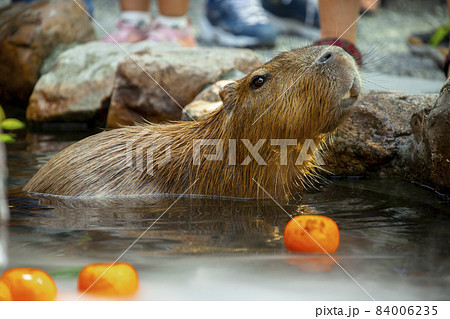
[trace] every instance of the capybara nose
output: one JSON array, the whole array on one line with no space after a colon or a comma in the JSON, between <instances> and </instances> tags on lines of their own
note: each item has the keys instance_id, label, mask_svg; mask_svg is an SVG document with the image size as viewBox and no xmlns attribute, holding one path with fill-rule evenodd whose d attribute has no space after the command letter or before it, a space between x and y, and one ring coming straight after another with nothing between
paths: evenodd
<instances>
[{"instance_id":1,"label":"capybara nose","mask_svg":"<svg viewBox=\"0 0 450 319\"><path fill-rule=\"evenodd\" d=\"M327 51L323 53L316 62L318 64L323 64L329 62L333 56L332 52L328 51Z\"/></svg>"}]
</instances>

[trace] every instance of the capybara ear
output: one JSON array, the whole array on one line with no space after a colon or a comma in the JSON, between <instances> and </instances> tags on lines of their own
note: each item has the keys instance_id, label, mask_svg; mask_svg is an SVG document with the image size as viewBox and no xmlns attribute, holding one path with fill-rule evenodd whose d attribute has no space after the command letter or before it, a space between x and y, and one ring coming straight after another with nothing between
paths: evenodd
<instances>
[{"instance_id":1,"label":"capybara ear","mask_svg":"<svg viewBox=\"0 0 450 319\"><path fill-rule=\"evenodd\" d=\"M228 110L232 110L234 107L236 100L236 91L235 87L237 82L233 82L228 84L220 91L219 95L223 102L223 107Z\"/></svg>"}]
</instances>

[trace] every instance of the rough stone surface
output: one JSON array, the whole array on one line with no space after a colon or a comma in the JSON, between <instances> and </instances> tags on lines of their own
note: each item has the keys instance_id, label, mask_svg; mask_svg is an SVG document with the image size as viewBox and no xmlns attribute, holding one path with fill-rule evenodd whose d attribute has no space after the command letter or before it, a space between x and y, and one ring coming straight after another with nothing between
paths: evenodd
<instances>
[{"instance_id":1,"label":"rough stone surface","mask_svg":"<svg viewBox=\"0 0 450 319\"><path fill-rule=\"evenodd\" d=\"M363 96L348 119L338 128L326 153L326 169L337 175L365 175L377 171L389 174L399 174L401 170L393 161L399 154L399 150L408 143L412 135L412 130L409 123L412 115L416 112L432 106L438 95L433 94L407 95L398 93L373 91Z\"/></svg>"},{"instance_id":2,"label":"rough stone surface","mask_svg":"<svg viewBox=\"0 0 450 319\"><path fill-rule=\"evenodd\" d=\"M108 107L113 85L116 68L120 60L127 56L126 52L134 52L149 49L152 45L146 41L135 44L122 44L123 50L115 44L96 42L92 42L77 46L64 52L58 57L52 70L41 77L34 88L27 111L27 118L37 123L56 121L61 122L65 121L69 122L86 121L92 120ZM102 116L106 118L106 113Z\"/></svg>"},{"instance_id":3,"label":"rough stone surface","mask_svg":"<svg viewBox=\"0 0 450 319\"><path fill-rule=\"evenodd\" d=\"M220 91L224 88L224 86L234 81L232 80L220 80L208 86L204 89L196 96L192 102L185 106L182 112L182 120L186 121L196 119L201 117L210 113L219 107L222 103L219 95Z\"/></svg>"},{"instance_id":4,"label":"rough stone surface","mask_svg":"<svg viewBox=\"0 0 450 319\"><path fill-rule=\"evenodd\" d=\"M233 69L246 73L260 64L253 52L245 49L217 48L181 48L170 46L158 46L153 49L136 53L122 61L118 66L107 121L107 126L114 127L147 121L156 122L181 119L182 108L190 103L205 86L220 79Z\"/></svg>"},{"instance_id":5,"label":"rough stone surface","mask_svg":"<svg viewBox=\"0 0 450 319\"><path fill-rule=\"evenodd\" d=\"M0 55L0 102L9 105L26 105L34 86L40 75L40 69L46 57L50 55L57 46L63 46L74 42L83 43L95 39L95 34L89 18L74 1L53 0L37 2L29 4L18 2L0 9Z\"/></svg>"},{"instance_id":6,"label":"rough stone surface","mask_svg":"<svg viewBox=\"0 0 450 319\"><path fill-rule=\"evenodd\" d=\"M206 115L211 113L215 110L222 105L222 101L210 102L203 100L197 100L199 101L194 101L190 103L184 108L182 112L182 116L181 120L186 121L197 119L198 119Z\"/></svg>"},{"instance_id":7,"label":"rough stone surface","mask_svg":"<svg viewBox=\"0 0 450 319\"><path fill-rule=\"evenodd\" d=\"M228 80L221 80L216 82L202 90L194 99L193 101L201 101L214 102L221 101L219 94L222 89L228 84L234 82L235 79L232 79Z\"/></svg>"},{"instance_id":8,"label":"rough stone surface","mask_svg":"<svg viewBox=\"0 0 450 319\"><path fill-rule=\"evenodd\" d=\"M443 192L450 193L450 80L447 80L437 100L432 108L427 108L415 113L412 117L410 122L414 137L410 141L409 145L402 150L402 159L401 163L404 167L403 174L411 179L430 185Z\"/></svg>"}]
</instances>

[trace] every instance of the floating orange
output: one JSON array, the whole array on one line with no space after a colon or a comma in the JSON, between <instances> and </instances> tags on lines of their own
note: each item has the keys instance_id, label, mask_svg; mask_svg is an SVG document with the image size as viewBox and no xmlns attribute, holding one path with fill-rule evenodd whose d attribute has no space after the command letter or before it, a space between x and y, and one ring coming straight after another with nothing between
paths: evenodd
<instances>
[{"instance_id":1,"label":"floating orange","mask_svg":"<svg viewBox=\"0 0 450 319\"><path fill-rule=\"evenodd\" d=\"M78 277L78 290L83 293L85 292L94 294L110 296L122 296L134 294L138 290L139 284L139 280L137 272L134 267L126 263L120 262L112 265L111 263L107 264L102 263L94 264L89 264L82 269Z\"/></svg>"},{"instance_id":2,"label":"floating orange","mask_svg":"<svg viewBox=\"0 0 450 319\"><path fill-rule=\"evenodd\" d=\"M52 278L47 273L42 270L33 268L13 268L4 272L0 278L9 289L13 301L42 301L55 300L57 292L56 286Z\"/></svg>"},{"instance_id":3,"label":"floating orange","mask_svg":"<svg viewBox=\"0 0 450 319\"><path fill-rule=\"evenodd\" d=\"M325 253L324 250L328 253L333 253L338 249L340 238L339 228L332 218L320 215L300 215L295 217L287 223L284 232L284 241L286 249L296 252L315 253Z\"/></svg>"},{"instance_id":4,"label":"floating orange","mask_svg":"<svg viewBox=\"0 0 450 319\"><path fill-rule=\"evenodd\" d=\"M12 298L11 293L7 285L1 280L0 281L0 301L12 301Z\"/></svg>"}]
</instances>

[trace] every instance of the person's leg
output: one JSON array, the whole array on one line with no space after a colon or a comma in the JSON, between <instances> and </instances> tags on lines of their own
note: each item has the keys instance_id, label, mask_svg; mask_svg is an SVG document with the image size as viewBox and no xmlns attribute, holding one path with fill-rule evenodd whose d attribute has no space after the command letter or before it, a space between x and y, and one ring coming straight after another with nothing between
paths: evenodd
<instances>
[{"instance_id":1,"label":"person's leg","mask_svg":"<svg viewBox=\"0 0 450 319\"><path fill-rule=\"evenodd\" d=\"M189 0L159 0L158 2L159 10L160 14L165 16L176 17L185 16L188 10L189 2Z\"/></svg>"},{"instance_id":2,"label":"person's leg","mask_svg":"<svg viewBox=\"0 0 450 319\"><path fill-rule=\"evenodd\" d=\"M150 6L150 0L120 0L120 6L121 10L120 19L124 20L128 23L134 26L139 27L143 24L148 24L150 18L149 14Z\"/></svg>"},{"instance_id":3,"label":"person's leg","mask_svg":"<svg viewBox=\"0 0 450 319\"><path fill-rule=\"evenodd\" d=\"M170 42L177 43L182 46L192 47L197 45L193 33L191 24L186 14L189 6L189 0L159 0L158 3L159 11L159 15L152 24L151 29L147 37L148 40L159 42Z\"/></svg>"},{"instance_id":4,"label":"person's leg","mask_svg":"<svg viewBox=\"0 0 450 319\"><path fill-rule=\"evenodd\" d=\"M150 0L120 0L120 3L121 11L139 11L148 12L150 8Z\"/></svg>"},{"instance_id":5,"label":"person's leg","mask_svg":"<svg viewBox=\"0 0 450 319\"><path fill-rule=\"evenodd\" d=\"M109 35L104 37L101 41L112 43L116 42L123 43L132 43L141 41L146 38L146 30L150 21L149 9L150 7L150 0L119 0L121 11L117 24L117 28Z\"/></svg>"},{"instance_id":6,"label":"person's leg","mask_svg":"<svg viewBox=\"0 0 450 319\"><path fill-rule=\"evenodd\" d=\"M368 10L368 12L374 12L378 8L381 3L381 0L360 0L360 9L361 11L365 11Z\"/></svg>"},{"instance_id":7,"label":"person's leg","mask_svg":"<svg viewBox=\"0 0 450 319\"><path fill-rule=\"evenodd\" d=\"M188 10L189 0L158 0L159 16L157 17L157 21L162 24L168 27L180 29L185 29L188 25L188 19L186 15Z\"/></svg>"},{"instance_id":8,"label":"person's leg","mask_svg":"<svg viewBox=\"0 0 450 319\"><path fill-rule=\"evenodd\" d=\"M346 51L354 58L358 65L362 66L363 62L362 55L356 47L357 35L356 33L357 29L357 21L359 13L359 0L319 0L320 21L321 31L321 36L319 41L315 42L315 45L334 45L342 47Z\"/></svg>"},{"instance_id":9,"label":"person's leg","mask_svg":"<svg viewBox=\"0 0 450 319\"><path fill-rule=\"evenodd\" d=\"M341 37L341 39L346 40L354 44L355 44L357 39L356 35L357 23L353 23L357 20L359 13L359 0L319 0L320 23L321 29L321 39L337 38Z\"/></svg>"}]
</instances>

